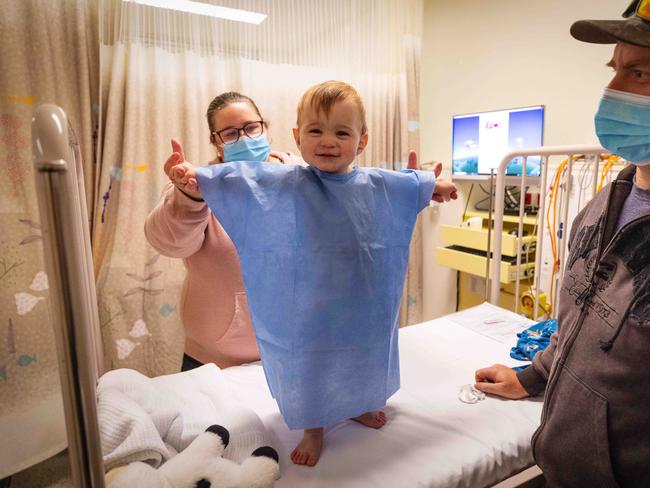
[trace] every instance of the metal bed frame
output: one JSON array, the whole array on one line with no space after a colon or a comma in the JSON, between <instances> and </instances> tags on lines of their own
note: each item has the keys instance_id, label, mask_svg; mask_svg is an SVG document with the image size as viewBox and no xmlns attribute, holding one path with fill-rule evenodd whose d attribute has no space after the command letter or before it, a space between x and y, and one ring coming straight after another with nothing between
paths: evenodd
<instances>
[{"instance_id":1,"label":"metal bed frame","mask_svg":"<svg viewBox=\"0 0 650 488\"><path fill-rule=\"evenodd\" d=\"M50 282L50 299L66 425L72 481L75 487L104 488L104 473L96 404L96 384L103 367L95 284L89 236L89 229L80 157L73 149L77 144L64 111L56 105L45 104L36 108L32 122L32 143L39 210L43 231L45 262Z\"/></svg>"},{"instance_id":2,"label":"metal bed frame","mask_svg":"<svg viewBox=\"0 0 650 488\"><path fill-rule=\"evenodd\" d=\"M512 150L504 155L497 170L495 186L494 181L494 171L491 176L491 185L490 196L492 197L494 186L496 190L494 198L494 211L491 198L488 225L488 242L486 270L486 300L497 306L500 290L500 265L502 254L502 246L506 169L511 160L516 157L523 157L522 175L520 179L520 194L515 289L515 313L519 313L520 274L525 203L526 171L528 158L532 156L541 156L541 168L540 201L538 213L535 267L534 269L535 293L533 319L538 319L540 282L541 276L540 269L543 251L543 241L545 220L546 194L549 166L549 156L566 156L568 162L566 174L571 175L574 162L578 156L593 156L593 168L594 174L593 189L595 195L597 187L597 177L600 161L600 155L609 154L607 150L597 145L568 145L566 146L551 146ZM568 243L568 223L569 195L571 194L572 178L568 177L561 187L562 195L560 212L561 218L557 237L560 267L557 282L562 283L565 256ZM553 303L557 303L556 299L560 287L555 286L554 297L551 297ZM490 247L492 251L493 270L490 275ZM491 248L491 233L494 233L493 244ZM556 318L556 306L551 315ZM492 230L492 216L494 212L494 225Z\"/></svg>"}]
</instances>

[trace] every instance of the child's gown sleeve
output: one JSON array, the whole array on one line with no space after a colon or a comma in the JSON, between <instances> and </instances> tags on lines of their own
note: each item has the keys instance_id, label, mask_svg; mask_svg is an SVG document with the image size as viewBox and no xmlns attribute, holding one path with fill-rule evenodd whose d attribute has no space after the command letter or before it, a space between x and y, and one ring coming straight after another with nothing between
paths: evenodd
<instances>
[{"instance_id":1,"label":"child's gown sleeve","mask_svg":"<svg viewBox=\"0 0 650 488\"><path fill-rule=\"evenodd\" d=\"M429 204L435 185L435 176L429 172L406 171L401 173L361 167L345 175L330 175L313 168L246 162L207 166L197 170L197 179L204 199L231 238L239 253L253 323L268 384L290 429L321 427L383 407L388 399L399 387L399 364L397 344L397 319L407 265L410 239L418 212Z\"/></svg>"}]
</instances>

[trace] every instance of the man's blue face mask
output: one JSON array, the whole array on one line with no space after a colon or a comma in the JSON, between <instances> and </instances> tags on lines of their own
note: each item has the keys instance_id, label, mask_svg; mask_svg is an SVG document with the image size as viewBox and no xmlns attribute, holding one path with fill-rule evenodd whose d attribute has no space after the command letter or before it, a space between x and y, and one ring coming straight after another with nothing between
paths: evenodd
<instances>
[{"instance_id":1,"label":"man's blue face mask","mask_svg":"<svg viewBox=\"0 0 650 488\"><path fill-rule=\"evenodd\" d=\"M597 135L602 146L615 154L636 165L650 164L650 97L606 88L595 116L595 126Z\"/></svg>"},{"instance_id":2,"label":"man's blue face mask","mask_svg":"<svg viewBox=\"0 0 650 488\"><path fill-rule=\"evenodd\" d=\"M237 161L266 161L271 149L266 134L253 138L246 136L240 137L238 141L233 144L226 145L222 145L224 153L224 161L228 162Z\"/></svg>"}]
</instances>

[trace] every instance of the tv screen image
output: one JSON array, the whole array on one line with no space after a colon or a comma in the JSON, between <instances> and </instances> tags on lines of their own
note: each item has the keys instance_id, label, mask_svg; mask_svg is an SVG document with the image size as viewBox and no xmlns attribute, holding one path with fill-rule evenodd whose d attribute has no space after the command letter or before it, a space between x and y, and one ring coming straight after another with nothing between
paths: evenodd
<instances>
[{"instance_id":1,"label":"tv screen image","mask_svg":"<svg viewBox=\"0 0 650 488\"><path fill-rule=\"evenodd\" d=\"M489 175L491 168L497 169L505 153L512 149L542 146L543 136L544 105L453 116L452 171L453 176L468 176ZM526 176L539 176L541 161L540 156L530 156L527 160ZM506 174L520 176L523 169L523 158L519 157L513 159L507 167Z\"/></svg>"}]
</instances>

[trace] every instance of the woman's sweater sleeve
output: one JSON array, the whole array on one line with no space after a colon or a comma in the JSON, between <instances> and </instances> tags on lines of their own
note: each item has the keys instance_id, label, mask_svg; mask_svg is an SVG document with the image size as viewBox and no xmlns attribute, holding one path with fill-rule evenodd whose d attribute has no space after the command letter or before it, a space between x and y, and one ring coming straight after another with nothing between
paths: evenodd
<instances>
[{"instance_id":1,"label":"woman's sweater sleeve","mask_svg":"<svg viewBox=\"0 0 650 488\"><path fill-rule=\"evenodd\" d=\"M205 236L205 231L210 219L210 210L205 202L192 200L169 182L163 191L161 200L148 216L145 223L145 235L149 243L164 256L179 258L186 258L197 252L202 246Z\"/></svg>"}]
</instances>

